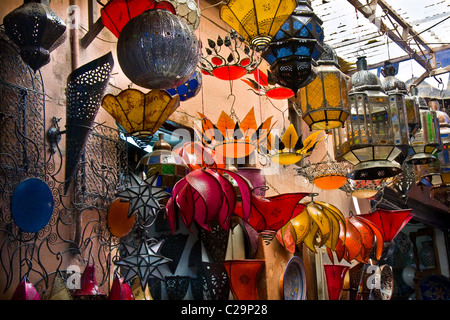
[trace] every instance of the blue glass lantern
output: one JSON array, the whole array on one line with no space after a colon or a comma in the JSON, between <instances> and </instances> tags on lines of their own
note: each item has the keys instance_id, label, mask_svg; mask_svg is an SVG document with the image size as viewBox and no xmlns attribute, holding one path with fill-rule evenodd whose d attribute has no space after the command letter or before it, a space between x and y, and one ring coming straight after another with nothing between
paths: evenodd
<instances>
[{"instance_id":1,"label":"blue glass lantern","mask_svg":"<svg viewBox=\"0 0 450 320\"><path fill-rule=\"evenodd\" d=\"M201 88L202 82L202 77L201 73L197 69L192 75L185 83L179 86L166 90L169 94L173 96L178 95L180 99L180 101L185 101L197 95Z\"/></svg>"},{"instance_id":2,"label":"blue glass lantern","mask_svg":"<svg viewBox=\"0 0 450 320\"><path fill-rule=\"evenodd\" d=\"M272 40L263 54L263 58L270 64L270 77L277 83L291 89L296 93L302 87L313 81L316 76L315 70L316 62L324 51L323 45L324 35L322 27L322 22L314 13L309 1L298 1L296 9L281 27Z\"/></svg>"}]
</instances>

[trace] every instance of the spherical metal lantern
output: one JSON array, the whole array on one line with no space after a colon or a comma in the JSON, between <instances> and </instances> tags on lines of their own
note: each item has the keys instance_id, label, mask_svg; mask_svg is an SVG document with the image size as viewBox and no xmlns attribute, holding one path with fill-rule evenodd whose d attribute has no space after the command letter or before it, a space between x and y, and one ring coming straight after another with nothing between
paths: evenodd
<instances>
[{"instance_id":1,"label":"spherical metal lantern","mask_svg":"<svg viewBox=\"0 0 450 320\"><path fill-rule=\"evenodd\" d=\"M59 17L50 9L48 0L25 0L23 5L17 8L5 16L3 21L7 35L19 48L22 59L35 71L39 69L50 62L50 52L56 48L60 43L56 41L65 33L66 26L63 20Z\"/></svg>"},{"instance_id":2,"label":"spherical metal lantern","mask_svg":"<svg viewBox=\"0 0 450 320\"><path fill-rule=\"evenodd\" d=\"M119 63L125 75L134 83L142 87L150 89L169 89L185 83L194 72L197 65L199 56L197 39L193 30L184 20L166 10L156 9L146 11L140 15L130 20L124 27L119 36L117 46L117 55Z\"/></svg>"},{"instance_id":3,"label":"spherical metal lantern","mask_svg":"<svg viewBox=\"0 0 450 320\"><path fill-rule=\"evenodd\" d=\"M357 63L358 71L351 78L349 82L349 100L350 114L345 122L345 128L333 129L334 140L336 145L335 154L337 160L344 159L355 166L353 171L347 177L354 180L368 180L392 177L402 172L401 167L395 160L405 149L409 147L407 125L404 121L405 117L399 117L401 110L390 104L389 96L382 91L380 79L373 73L367 70L367 62L365 57L359 57Z\"/></svg>"}]
</instances>

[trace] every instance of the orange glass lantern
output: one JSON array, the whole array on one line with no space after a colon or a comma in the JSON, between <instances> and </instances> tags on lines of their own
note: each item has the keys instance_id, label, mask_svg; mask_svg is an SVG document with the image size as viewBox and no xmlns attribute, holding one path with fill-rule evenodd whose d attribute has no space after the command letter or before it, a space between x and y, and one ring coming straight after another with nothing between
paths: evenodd
<instances>
[{"instance_id":1,"label":"orange glass lantern","mask_svg":"<svg viewBox=\"0 0 450 320\"><path fill-rule=\"evenodd\" d=\"M223 264L228 275L228 278L231 291L236 300L259 300L257 284L258 277L265 263L264 260L248 260L227 260L223 262Z\"/></svg>"},{"instance_id":2,"label":"orange glass lantern","mask_svg":"<svg viewBox=\"0 0 450 320\"><path fill-rule=\"evenodd\" d=\"M120 238L126 236L132 229L134 225L135 221L135 215L128 217L129 212L130 202L126 201L122 201L122 199L118 198L113 201L110 206L107 213L107 223L110 233L114 236Z\"/></svg>"}]
</instances>

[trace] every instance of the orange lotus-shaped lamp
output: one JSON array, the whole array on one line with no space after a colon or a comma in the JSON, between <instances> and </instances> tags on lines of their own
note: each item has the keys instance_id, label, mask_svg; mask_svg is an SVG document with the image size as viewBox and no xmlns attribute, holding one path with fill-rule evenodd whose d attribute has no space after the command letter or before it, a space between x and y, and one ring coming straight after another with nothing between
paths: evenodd
<instances>
[{"instance_id":1,"label":"orange lotus-shaped lamp","mask_svg":"<svg viewBox=\"0 0 450 320\"><path fill-rule=\"evenodd\" d=\"M256 150L257 146L267 139L270 129L272 117L267 118L258 128L257 125L253 107L241 122L235 122L229 115L222 111L215 126L205 115L199 113L201 120L201 129L198 125L194 125L194 129L199 137L201 138L204 145L212 149L217 157L234 158L234 159L241 158L248 156Z\"/></svg>"},{"instance_id":2,"label":"orange lotus-shaped lamp","mask_svg":"<svg viewBox=\"0 0 450 320\"><path fill-rule=\"evenodd\" d=\"M140 138L151 136L155 133L180 105L180 99L178 95L173 97L166 91L157 89L152 90L145 94L137 89L127 89L122 91L117 95L108 94L103 98L102 107L125 129L127 133Z\"/></svg>"},{"instance_id":3,"label":"orange lotus-shaped lamp","mask_svg":"<svg viewBox=\"0 0 450 320\"><path fill-rule=\"evenodd\" d=\"M181 146L174 149L173 152L179 155L183 160L188 167L190 171L198 170L198 169L210 167L213 168L226 168L226 162L224 158L216 156L214 150L205 147L198 141L193 142L186 142Z\"/></svg>"},{"instance_id":4,"label":"orange lotus-shaped lamp","mask_svg":"<svg viewBox=\"0 0 450 320\"><path fill-rule=\"evenodd\" d=\"M343 259L350 263L354 260L363 263L369 263L370 255L375 247L375 259L379 260L383 252L384 237L382 233L376 225L365 219L360 215L354 216L352 215L346 218L346 232L341 232L339 240L335 249L334 250L339 261ZM333 257L331 250L327 249L327 253L333 262Z\"/></svg>"}]
</instances>

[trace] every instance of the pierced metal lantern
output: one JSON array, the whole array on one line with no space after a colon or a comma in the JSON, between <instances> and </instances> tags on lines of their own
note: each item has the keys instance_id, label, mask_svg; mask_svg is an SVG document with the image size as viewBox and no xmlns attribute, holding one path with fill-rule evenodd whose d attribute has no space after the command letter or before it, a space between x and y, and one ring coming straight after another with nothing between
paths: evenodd
<instances>
[{"instance_id":1,"label":"pierced metal lantern","mask_svg":"<svg viewBox=\"0 0 450 320\"><path fill-rule=\"evenodd\" d=\"M298 89L306 85L315 79L316 75L316 60L320 57L323 52L323 40L324 34L321 26L322 22L314 13L309 1L302 1L298 0L296 8L291 15L281 27L271 41L263 54L263 58L270 64L270 77L277 83L292 90L297 94Z\"/></svg>"},{"instance_id":2,"label":"pierced metal lantern","mask_svg":"<svg viewBox=\"0 0 450 320\"><path fill-rule=\"evenodd\" d=\"M130 20L148 10L159 8L166 9L172 13L177 15L184 20L195 30L198 28L200 20L200 11L195 0L167 0L163 1L149 0L129 0L125 1L121 0L110 0L100 11L103 24L108 29L117 37L118 37L123 28Z\"/></svg>"},{"instance_id":3,"label":"pierced metal lantern","mask_svg":"<svg viewBox=\"0 0 450 320\"><path fill-rule=\"evenodd\" d=\"M371 199L375 198L384 191L384 188L390 186L393 182L393 178L381 178L383 179L363 180L356 180L348 179L345 184L341 187L339 189L356 198L363 199Z\"/></svg>"},{"instance_id":4,"label":"pierced metal lantern","mask_svg":"<svg viewBox=\"0 0 450 320\"><path fill-rule=\"evenodd\" d=\"M230 0L223 4L220 9L220 18L251 44L260 47L265 47L269 42L296 7L296 0Z\"/></svg>"},{"instance_id":5,"label":"pierced metal lantern","mask_svg":"<svg viewBox=\"0 0 450 320\"><path fill-rule=\"evenodd\" d=\"M324 51L317 63L316 71L317 75L313 81L299 90L299 98L301 106L303 120L306 122L311 130L317 130L319 129L326 130L342 126L347 118L349 113L348 106L347 81L348 77L339 70L339 65L337 56L334 50L331 46L324 44Z\"/></svg>"},{"instance_id":6,"label":"pierced metal lantern","mask_svg":"<svg viewBox=\"0 0 450 320\"><path fill-rule=\"evenodd\" d=\"M73 71L67 78L66 125L66 149L65 176L65 192L67 191L83 152L94 123L94 121L100 107L102 99L109 81L114 62L111 52L82 66Z\"/></svg>"},{"instance_id":7,"label":"pierced metal lantern","mask_svg":"<svg viewBox=\"0 0 450 320\"><path fill-rule=\"evenodd\" d=\"M421 127L420 112L420 105L422 104L426 105L426 102L424 98L417 95L417 89L414 85L410 91L405 97L405 104L407 115L409 132L411 137L415 135L419 131Z\"/></svg>"},{"instance_id":8,"label":"pierced metal lantern","mask_svg":"<svg viewBox=\"0 0 450 320\"><path fill-rule=\"evenodd\" d=\"M208 46L204 45L202 47L202 55L199 64L202 73L206 75L211 75L222 80L236 80L256 70L262 61L261 50L256 47L251 45L249 46L245 43L245 39L237 34L233 29L222 38L219 34L216 41L209 39L207 40Z\"/></svg>"},{"instance_id":9,"label":"pierced metal lantern","mask_svg":"<svg viewBox=\"0 0 450 320\"><path fill-rule=\"evenodd\" d=\"M194 31L186 22L167 10L159 9L146 11L128 22L122 30L119 36L117 46L117 57L122 70L127 77L134 83L142 87L150 89L168 89L184 84L194 72L198 62L198 42Z\"/></svg>"},{"instance_id":10,"label":"pierced metal lantern","mask_svg":"<svg viewBox=\"0 0 450 320\"><path fill-rule=\"evenodd\" d=\"M24 4L9 13L5 16L3 21L6 33L11 40L19 47L21 56L24 62L32 68L35 72L43 66L50 62L50 53L62 43L56 41L66 32L66 26L63 20L52 11L49 6L49 0L24 0Z\"/></svg>"},{"instance_id":11,"label":"pierced metal lantern","mask_svg":"<svg viewBox=\"0 0 450 320\"><path fill-rule=\"evenodd\" d=\"M413 87L411 90L415 99L420 103L419 106L421 129L414 134L411 140L411 147L409 151L408 163L415 164L421 164L430 163L436 161L435 153L440 150L441 139L439 130L440 130L438 115L436 111L430 109L423 98L417 97L417 88Z\"/></svg>"},{"instance_id":12,"label":"pierced metal lantern","mask_svg":"<svg viewBox=\"0 0 450 320\"><path fill-rule=\"evenodd\" d=\"M125 130L129 134L140 138L144 138L153 135L163 124L166 120L180 105L180 99L178 95L173 97L165 90L152 90L146 94L136 89L127 89L122 91L117 95L108 94L103 97L102 106Z\"/></svg>"},{"instance_id":13,"label":"pierced metal lantern","mask_svg":"<svg viewBox=\"0 0 450 320\"><path fill-rule=\"evenodd\" d=\"M405 117L399 114L406 111L397 109L396 104L390 104L390 98L382 91L380 79L374 74L367 70L367 62L365 57L359 57L357 63L358 71L352 75L349 85L349 100L350 114L345 122L345 128L332 129L335 143L335 158L339 161L343 159L349 162L355 166L353 170L347 177L353 180L365 180L380 179L395 176L401 172L401 166L394 160L409 147L409 134Z\"/></svg>"}]
</instances>

